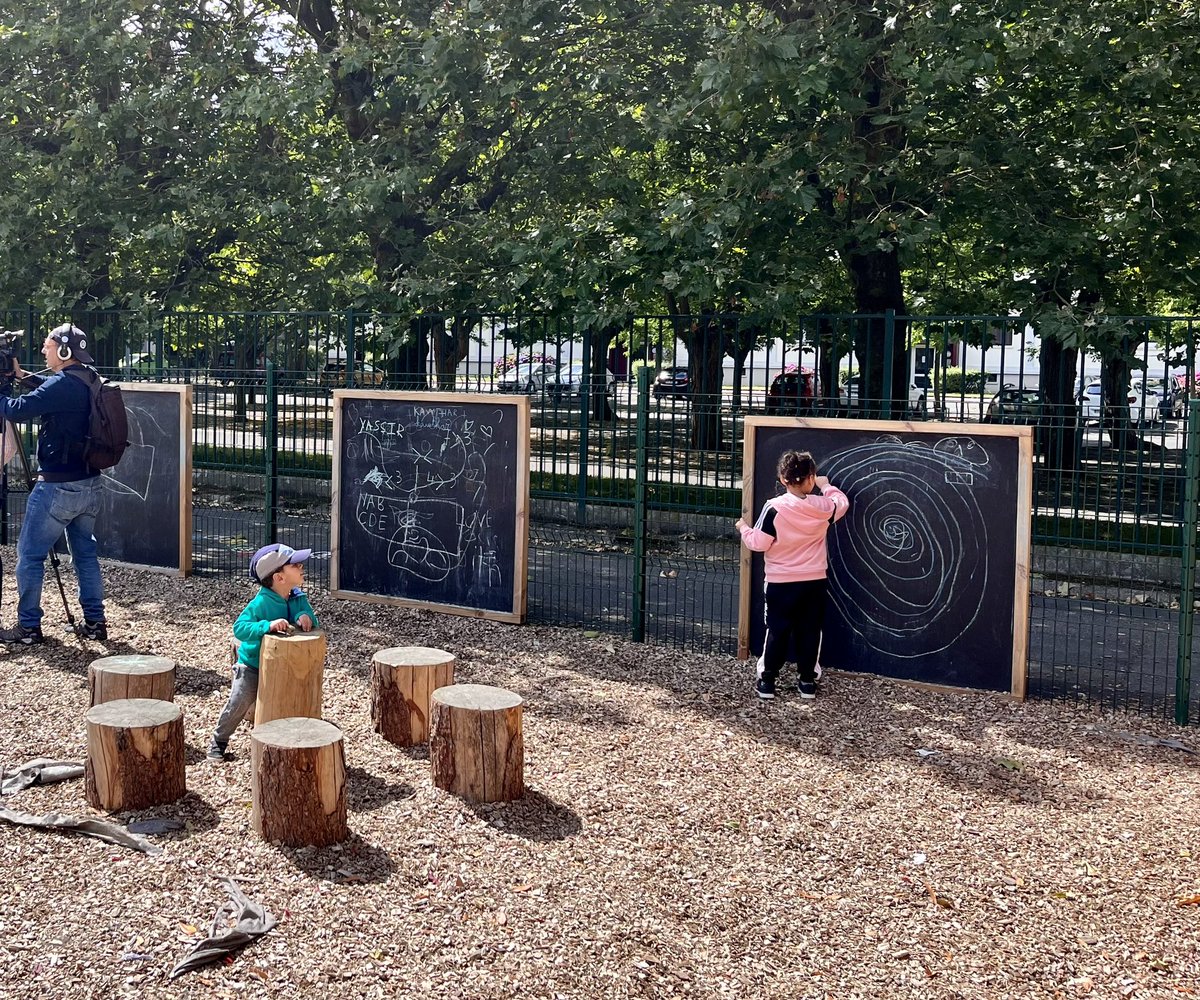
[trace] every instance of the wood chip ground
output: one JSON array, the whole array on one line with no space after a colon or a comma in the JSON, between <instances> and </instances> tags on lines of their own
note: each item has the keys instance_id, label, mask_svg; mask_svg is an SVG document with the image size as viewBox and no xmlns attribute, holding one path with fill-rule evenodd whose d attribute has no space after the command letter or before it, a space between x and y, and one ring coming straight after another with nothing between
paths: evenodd
<instances>
[{"instance_id":1,"label":"wood chip ground","mask_svg":"<svg viewBox=\"0 0 1200 1000\"><path fill-rule=\"evenodd\" d=\"M249 730L235 734L228 763L208 762L203 753L227 691L230 622L251 595L248 583L109 570L110 642L85 643L57 630L62 611L51 581L46 588L47 644L0 651L0 764L10 769L36 757L84 758L88 662L100 656L139 651L178 660L178 703L185 712L188 796L174 805L116 817L123 822L158 817L185 820L187 829L155 838L165 853L151 858L79 836L0 825L0 997L222 997L852 998L1183 997L1200 993L1199 757L1152 740L1196 741L1193 733L1148 720L1043 703L1013 704L997 696L935 694L864 676L830 676L815 703L787 694L770 704L752 698L748 664L555 628L522 627L311 596L330 633L324 716L345 731L351 839L335 848L292 850L261 842L250 831ZM427 749L398 750L370 730L368 679L373 652L393 645L430 645L456 654L459 681L500 685L525 697L526 797L518 803L474 808L431 786ZM276 929L227 963L168 982L167 973L227 899L219 878L229 875L280 919ZM22 792L3 803L26 812L97 816L77 781ZM11 571L4 587L4 624L14 621Z\"/></svg>"}]
</instances>

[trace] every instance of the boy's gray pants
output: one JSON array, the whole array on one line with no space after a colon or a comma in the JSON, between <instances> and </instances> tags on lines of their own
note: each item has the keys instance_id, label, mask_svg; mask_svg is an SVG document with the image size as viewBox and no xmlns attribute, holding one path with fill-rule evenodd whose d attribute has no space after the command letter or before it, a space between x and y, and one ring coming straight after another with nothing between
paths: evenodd
<instances>
[{"instance_id":1,"label":"boy's gray pants","mask_svg":"<svg viewBox=\"0 0 1200 1000\"><path fill-rule=\"evenodd\" d=\"M212 738L212 746L223 751L232 735L242 720L248 716L252 719L256 700L259 676L259 670L239 663L233 667L233 679L229 698L220 716Z\"/></svg>"}]
</instances>

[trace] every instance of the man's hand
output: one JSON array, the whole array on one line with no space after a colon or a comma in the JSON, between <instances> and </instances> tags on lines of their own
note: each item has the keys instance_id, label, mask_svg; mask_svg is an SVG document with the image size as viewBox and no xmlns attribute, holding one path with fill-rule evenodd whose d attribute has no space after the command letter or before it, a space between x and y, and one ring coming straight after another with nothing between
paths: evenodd
<instances>
[{"instance_id":1,"label":"man's hand","mask_svg":"<svg viewBox=\"0 0 1200 1000\"><path fill-rule=\"evenodd\" d=\"M313 628L313 623L311 618L306 612L298 618L297 623L298 627L304 632L310 632Z\"/></svg>"}]
</instances>

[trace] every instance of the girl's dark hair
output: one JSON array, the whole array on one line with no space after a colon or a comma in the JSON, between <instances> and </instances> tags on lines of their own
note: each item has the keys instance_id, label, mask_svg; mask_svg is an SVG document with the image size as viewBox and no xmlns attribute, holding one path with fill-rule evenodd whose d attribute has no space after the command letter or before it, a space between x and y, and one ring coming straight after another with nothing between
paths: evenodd
<instances>
[{"instance_id":1,"label":"girl's dark hair","mask_svg":"<svg viewBox=\"0 0 1200 1000\"><path fill-rule=\"evenodd\" d=\"M784 482L790 485L798 485L817 473L817 465L810 453L790 450L781 455L778 463L777 472Z\"/></svg>"}]
</instances>

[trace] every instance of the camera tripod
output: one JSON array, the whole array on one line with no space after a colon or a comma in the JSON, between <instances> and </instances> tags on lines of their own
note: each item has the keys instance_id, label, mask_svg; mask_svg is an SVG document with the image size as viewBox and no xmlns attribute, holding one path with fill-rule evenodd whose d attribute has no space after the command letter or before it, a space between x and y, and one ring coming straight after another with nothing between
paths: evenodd
<instances>
[{"instance_id":1,"label":"camera tripod","mask_svg":"<svg viewBox=\"0 0 1200 1000\"><path fill-rule=\"evenodd\" d=\"M20 458L27 489L31 494L35 483L28 455L25 449L24 442L12 420L5 420L0 430L0 434L11 434L17 454ZM62 579L57 542L50 549L48 553L58 589L64 605L67 623L67 629L73 633L77 631L77 624L70 608ZM6 511L9 488L9 466L10 456L4 455L4 463L0 471L0 519ZM0 602L3 595L3 558L0 554Z\"/></svg>"}]
</instances>

